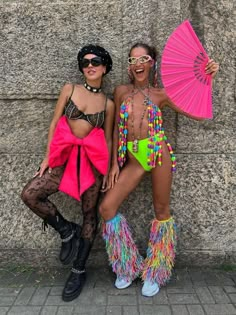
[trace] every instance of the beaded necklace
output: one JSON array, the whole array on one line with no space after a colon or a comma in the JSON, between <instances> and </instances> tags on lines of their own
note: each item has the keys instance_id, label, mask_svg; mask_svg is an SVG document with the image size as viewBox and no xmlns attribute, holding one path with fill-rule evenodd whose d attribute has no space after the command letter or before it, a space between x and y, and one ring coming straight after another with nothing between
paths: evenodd
<instances>
[{"instance_id":1,"label":"beaded necklace","mask_svg":"<svg viewBox=\"0 0 236 315\"><path fill-rule=\"evenodd\" d=\"M137 92L135 94L134 90L131 97L132 98L131 105L131 110L132 114L131 119L132 137L133 142L132 149L133 152L137 153L139 149L139 142L141 135L141 129L143 120L146 112L149 99L149 84L148 87L148 95L144 94L144 93L139 87L138 90L139 91L145 96L143 104L145 106L141 116L139 127L139 133L135 139L134 130L134 96Z\"/></svg>"},{"instance_id":2,"label":"beaded necklace","mask_svg":"<svg viewBox=\"0 0 236 315\"><path fill-rule=\"evenodd\" d=\"M149 98L147 104L145 111L148 110L148 141L147 160L147 164L153 168L156 166L156 161L161 167L162 163L162 142L165 141L170 154L171 159L172 163L172 171L176 171L176 159L174 155L173 150L164 133L164 130L162 126L163 121L161 111L157 105L153 104ZM118 125L119 136L118 145L118 162L120 167L122 167L126 160L127 147L128 125L128 109L130 105L132 108L132 100L133 96L130 96L121 104L120 109L120 115ZM133 145L133 151L134 149L134 143ZM145 113L144 114L142 120L143 120Z\"/></svg>"}]
</instances>

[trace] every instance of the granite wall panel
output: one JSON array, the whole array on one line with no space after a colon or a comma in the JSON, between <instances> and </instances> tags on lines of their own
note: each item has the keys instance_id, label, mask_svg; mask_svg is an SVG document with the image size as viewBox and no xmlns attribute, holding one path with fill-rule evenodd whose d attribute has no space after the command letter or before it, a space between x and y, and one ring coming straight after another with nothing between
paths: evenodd
<instances>
[{"instance_id":1,"label":"granite wall panel","mask_svg":"<svg viewBox=\"0 0 236 315\"><path fill-rule=\"evenodd\" d=\"M177 265L219 265L223 263L235 264L236 255L235 208L236 199L235 96L235 18L233 14L233 1L223 0L218 1L188 0L117 1L89 0L24 1L0 0L0 113L1 117L0 142L0 264L12 262L35 265L59 265L57 256L60 239L52 229L42 231L41 226L42 220L38 218L26 208L20 198L22 188L35 171L41 161L45 151L48 127L60 89L65 82L82 82L82 77L78 71L76 57L79 48L88 43L99 43L108 49L113 57L114 69L104 80L104 88L106 92L111 93L115 85L128 82L127 71L127 57L130 47L139 40L155 46L159 52L158 57L159 63L164 45L173 29L183 20L190 19L199 37L210 55L220 63L220 70L214 83L214 119L206 121L193 121L166 108L164 112L164 125L169 139L177 154L177 171L173 178L173 187L171 197L171 209L178 225L178 246ZM140 249L144 253L147 245L149 233L148 227L153 217L150 175L147 175L142 182L123 204L120 211L127 216ZM81 222L81 207L75 200L58 192L51 198L67 219ZM106 259L103 240L99 234L96 240L90 261L98 263L105 263ZM162 85L160 74L158 83Z\"/></svg>"},{"instance_id":2,"label":"granite wall panel","mask_svg":"<svg viewBox=\"0 0 236 315\"><path fill-rule=\"evenodd\" d=\"M0 6L1 21L2 25L1 31L0 44L4 58L1 58L0 65L3 70L0 73L1 96L9 98L23 98L35 96L44 97L50 97L56 95L64 82L75 82L81 79L77 69L77 54L79 49L84 45L90 43L97 43L111 50L114 61L114 65L115 71L107 77L106 84L108 91L120 77L121 67L118 56L122 48L119 36L122 32L122 25L116 22L122 11L120 1L58 1L54 2L50 1L31 1L6 1L1 1Z\"/></svg>"},{"instance_id":3,"label":"granite wall panel","mask_svg":"<svg viewBox=\"0 0 236 315\"><path fill-rule=\"evenodd\" d=\"M199 258L194 264L207 264L200 259L204 259L205 255L209 256L207 262L212 261L211 255L220 257L220 261L232 258L236 251L236 245L235 229L236 221L235 210L232 206L236 201L235 191L236 187L235 156L231 155L209 155L203 154L192 156L181 154L177 156L178 164L177 172L174 176L171 203L172 212L178 226L178 263L183 265L185 256L189 252L195 257L199 252ZM32 175L38 156L31 154L30 160L27 154L19 155L1 155L0 183L1 181L0 198L1 202L0 215L1 236L0 241L0 247L7 256L3 259L6 261L12 253L8 249L17 250L18 254L32 249L36 256L40 249L47 257L46 261L54 262L50 255L56 256L60 242L59 238L52 229L42 231L42 221L24 206L20 198L20 194L24 185ZM143 254L146 250L149 234L148 227L154 216L150 184L150 175L147 175L138 187L123 204L120 210L129 220L135 238ZM59 192L50 198L55 203L66 218L81 223L82 218L80 206L77 201ZM106 259L103 242L99 233L94 246L94 256L98 255L97 259L102 261ZM59 263L56 258L54 264ZM191 257L187 260L192 263Z\"/></svg>"}]
</instances>

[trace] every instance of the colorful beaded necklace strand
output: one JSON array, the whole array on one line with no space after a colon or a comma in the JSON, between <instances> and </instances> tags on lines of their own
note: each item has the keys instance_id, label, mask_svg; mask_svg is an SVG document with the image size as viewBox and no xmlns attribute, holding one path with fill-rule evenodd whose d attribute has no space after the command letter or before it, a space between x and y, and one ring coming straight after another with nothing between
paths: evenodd
<instances>
[{"instance_id":1,"label":"colorful beaded necklace strand","mask_svg":"<svg viewBox=\"0 0 236 315\"><path fill-rule=\"evenodd\" d=\"M164 130L162 126L162 114L158 106L154 104L149 100L148 103L148 139L149 137L148 143L149 153L148 151L147 162L153 169L156 165L157 160L158 165L162 166L162 142L165 141L170 154L171 159L172 163L172 171L176 171L176 159L173 150L164 133ZM132 100L129 96L126 101L121 104L120 110L120 114L118 126L119 126L118 157L118 162L120 167L122 167L126 160L127 146L128 124L128 107L132 104Z\"/></svg>"},{"instance_id":2,"label":"colorful beaded necklace strand","mask_svg":"<svg viewBox=\"0 0 236 315\"><path fill-rule=\"evenodd\" d=\"M141 135L141 131L142 123L146 113L149 99L149 85L148 88L148 95L144 94L141 89L138 88L138 92L139 91L144 95L144 99L143 104L145 106L141 116L138 133L137 137L135 137L134 130L134 95L138 93L133 91L133 93L131 97L131 112L132 114L131 119L132 137L133 143L132 147L132 151L135 153L137 153L139 149L139 142Z\"/></svg>"}]
</instances>

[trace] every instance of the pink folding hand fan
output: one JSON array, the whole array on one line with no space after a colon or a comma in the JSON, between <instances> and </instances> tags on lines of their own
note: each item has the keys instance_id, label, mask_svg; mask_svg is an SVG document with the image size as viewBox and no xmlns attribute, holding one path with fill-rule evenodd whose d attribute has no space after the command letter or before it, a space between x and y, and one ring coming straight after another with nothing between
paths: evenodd
<instances>
[{"instance_id":1,"label":"pink folding hand fan","mask_svg":"<svg viewBox=\"0 0 236 315\"><path fill-rule=\"evenodd\" d=\"M178 26L170 36L164 48L161 63L161 69L162 81L168 96L176 106L184 112L189 114L197 118L212 118L212 80L211 75L205 73L205 67L209 59L204 49L192 27L188 19Z\"/></svg>"}]
</instances>

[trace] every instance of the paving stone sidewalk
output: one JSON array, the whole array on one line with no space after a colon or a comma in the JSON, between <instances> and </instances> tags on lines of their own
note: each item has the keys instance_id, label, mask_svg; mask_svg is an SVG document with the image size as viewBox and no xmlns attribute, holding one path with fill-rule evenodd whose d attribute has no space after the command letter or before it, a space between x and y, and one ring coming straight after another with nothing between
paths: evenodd
<instances>
[{"instance_id":1,"label":"paving stone sidewalk","mask_svg":"<svg viewBox=\"0 0 236 315\"><path fill-rule=\"evenodd\" d=\"M113 284L115 277L108 267L88 268L88 277L86 285L80 296L74 301L67 303L62 301L61 296L62 289L69 272L68 269L39 270L21 267L4 267L0 268L0 315L6 314L11 315L15 314L19 315L23 314L28 315L65 315L69 314L88 315L204 315L236 315L236 271L209 270L205 269L201 270L197 269L177 269L168 285L160 290L159 294L152 298L146 298L141 295L141 281L136 279L130 288L123 290L118 290L114 288Z\"/></svg>"}]
</instances>

